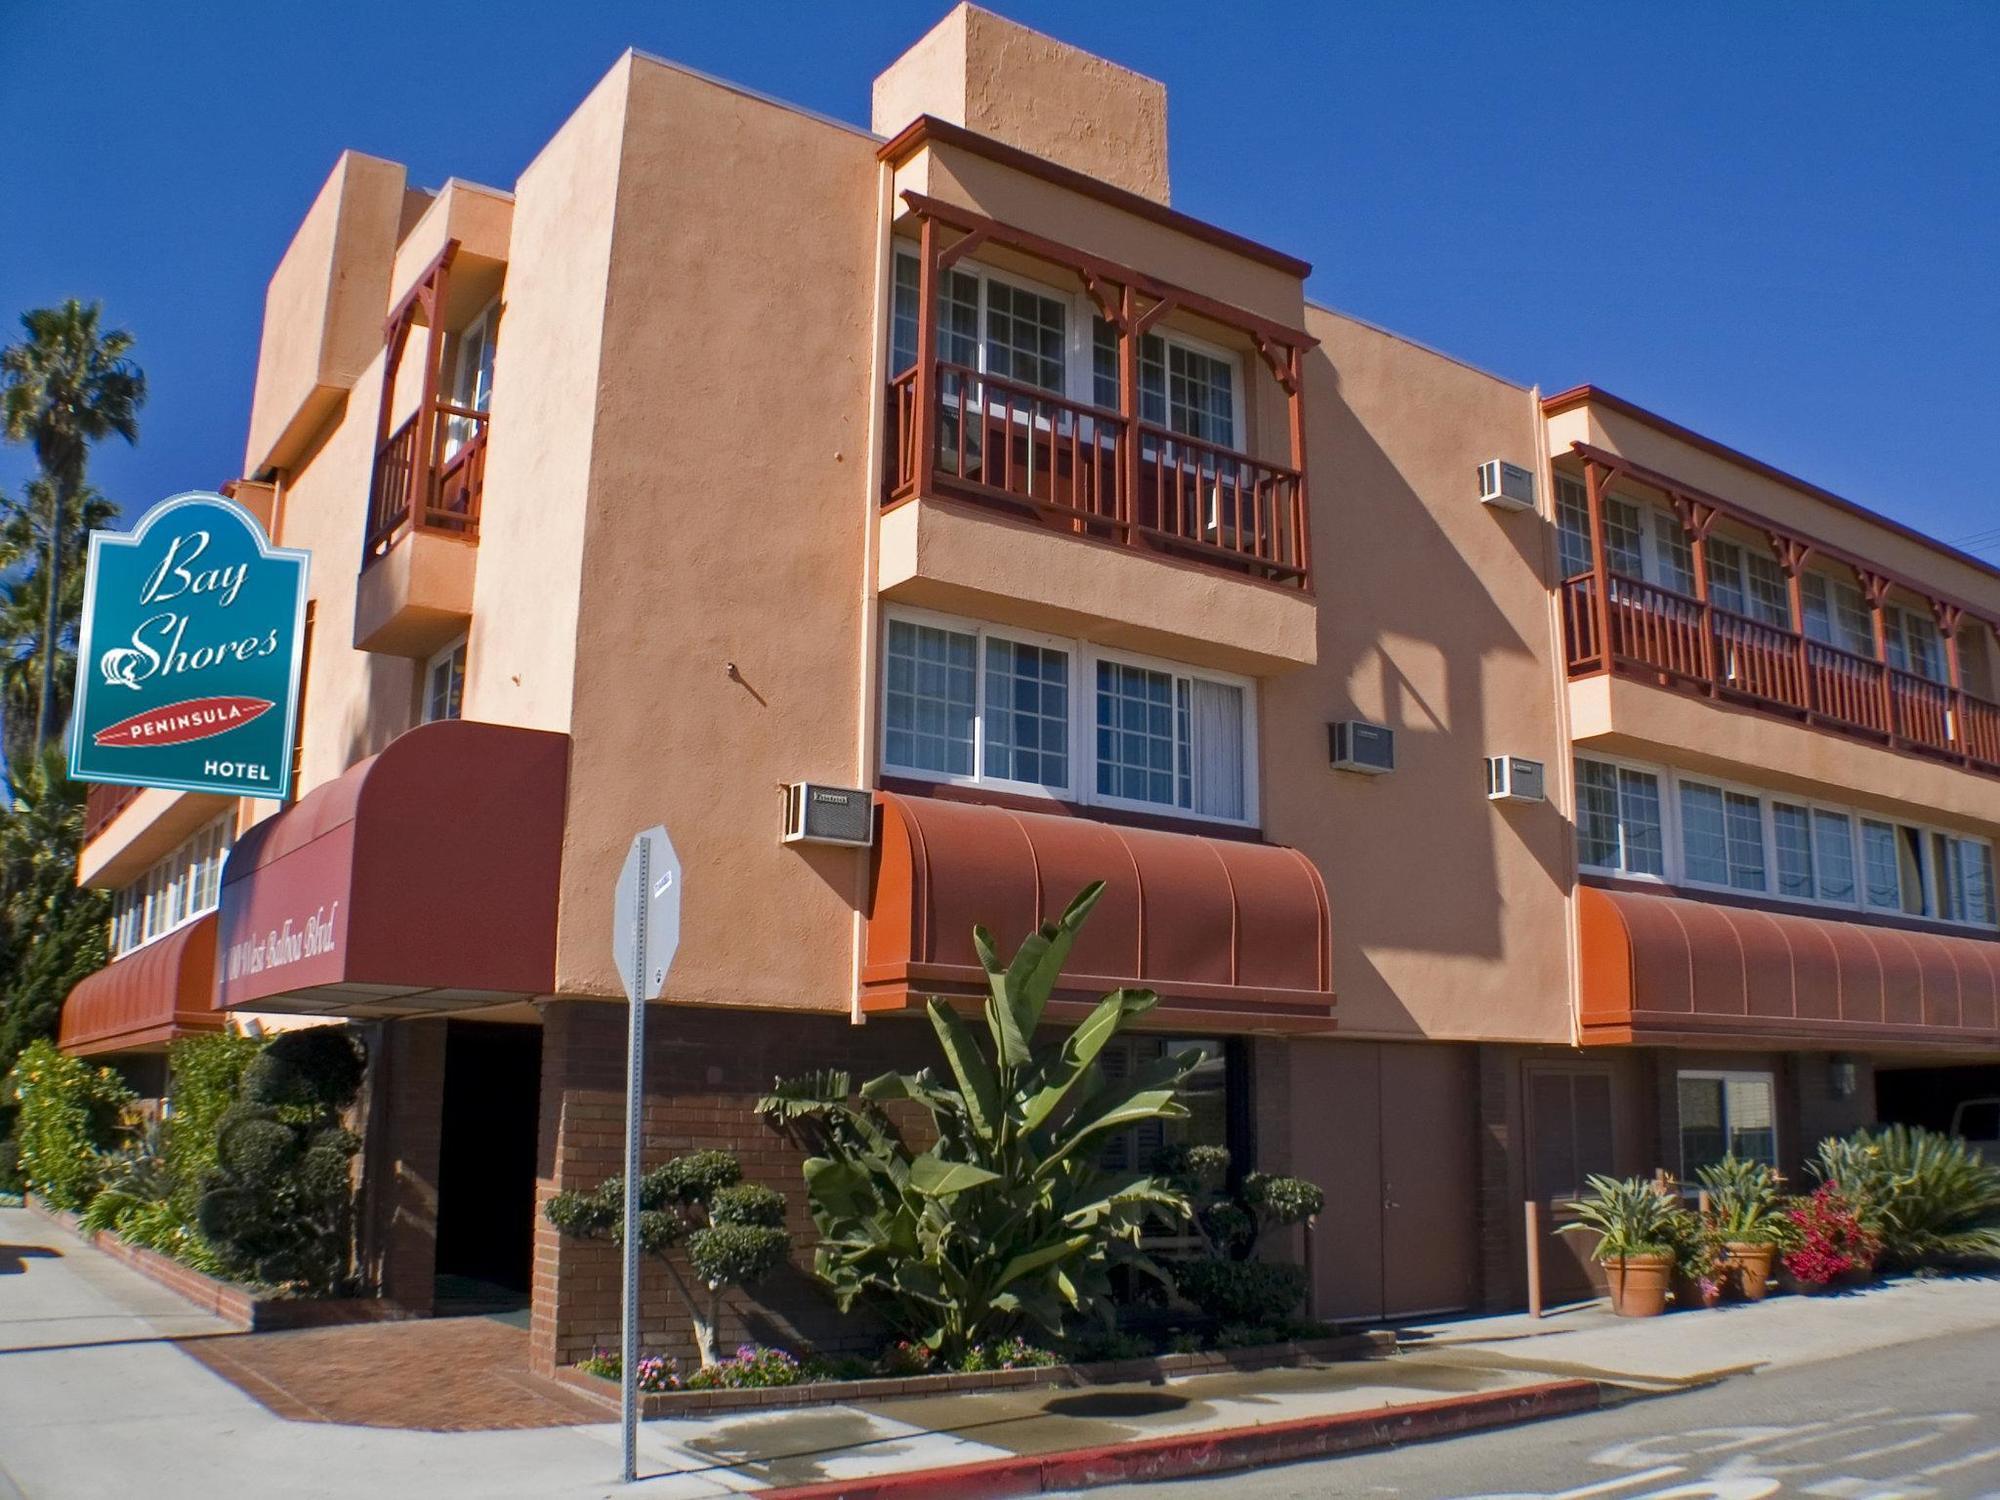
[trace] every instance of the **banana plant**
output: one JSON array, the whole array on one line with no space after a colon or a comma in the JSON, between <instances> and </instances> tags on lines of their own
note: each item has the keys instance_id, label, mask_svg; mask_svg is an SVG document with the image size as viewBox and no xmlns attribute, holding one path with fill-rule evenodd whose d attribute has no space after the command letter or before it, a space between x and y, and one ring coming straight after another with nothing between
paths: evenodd
<instances>
[{"instance_id":1,"label":"banana plant","mask_svg":"<svg viewBox=\"0 0 2000 1500\"><path fill-rule=\"evenodd\" d=\"M1187 1117L1177 1092L1203 1056L1197 1049L1158 1059L1112 1086L1098 1060L1118 1031L1158 1003L1151 990L1121 989L1104 996L1076 1029L1039 1047L1036 1037L1076 935L1105 888L1100 881L1086 887L1055 922L1043 924L1003 966L987 929L975 927L974 944L989 983L982 1007L986 1036L941 997L925 1005L942 1057L942 1071L892 1072L868 1081L851 1100L844 1074L781 1082L759 1111L815 1148L803 1169L818 1236L814 1268L843 1311L868 1304L902 1333L950 1357L1029 1324L1059 1336L1066 1321L1106 1307L1111 1268L1122 1263L1159 1274L1139 1251L1141 1227L1150 1217L1184 1221L1192 1212L1185 1192L1149 1171L1109 1173L1097 1164L1107 1137L1147 1121ZM893 1122L890 1106L913 1106L929 1118L931 1144L917 1152Z\"/></svg>"}]
</instances>

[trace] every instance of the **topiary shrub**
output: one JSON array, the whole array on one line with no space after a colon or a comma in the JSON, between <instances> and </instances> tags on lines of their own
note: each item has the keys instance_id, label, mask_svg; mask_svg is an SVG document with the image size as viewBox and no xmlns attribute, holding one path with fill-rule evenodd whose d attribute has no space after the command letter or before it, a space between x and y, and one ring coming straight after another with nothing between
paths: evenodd
<instances>
[{"instance_id":1,"label":"topiary shrub","mask_svg":"<svg viewBox=\"0 0 2000 1500\"><path fill-rule=\"evenodd\" d=\"M36 1040L23 1049L8 1080L19 1107L16 1125L20 1173L28 1187L52 1207L70 1212L83 1210L101 1189L110 1161L106 1154L118 1137L122 1111L137 1098L114 1071L64 1055L48 1040Z\"/></svg>"},{"instance_id":2,"label":"topiary shrub","mask_svg":"<svg viewBox=\"0 0 2000 1500\"><path fill-rule=\"evenodd\" d=\"M229 1273L319 1296L345 1291L351 1283L353 1196L351 1163L362 1143L339 1122L358 1094L366 1063L359 1044L343 1027L319 1027L283 1033L243 1066L235 1101L223 1112L214 1131L214 1165L205 1174L194 1214L200 1232Z\"/></svg>"},{"instance_id":3,"label":"topiary shrub","mask_svg":"<svg viewBox=\"0 0 2000 1500\"><path fill-rule=\"evenodd\" d=\"M1204 1244L1202 1252L1165 1259L1163 1263L1177 1293L1220 1323L1262 1327L1282 1324L1294 1315L1304 1301L1309 1277L1302 1266L1261 1261L1257 1256L1268 1234L1278 1229L1312 1221L1324 1207L1324 1192L1305 1179L1252 1172L1232 1191L1228 1185L1232 1157L1225 1148L1207 1145L1177 1145L1164 1148L1154 1159L1153 1170L1186 1192L1195 1206L1195 1225Z\"/></svg>"},{"instance_id":4,"label":"topiary shrub","mask_svg":"<svg viewBox=\"0 0 2000 1500\"><path fill-rule=\"evenodd\" d=\"M778 1267L790 1251L790 1237L784 1228L786 1200L769 1187L742 1182L742 1166L726 1151L705 1150L669 1160L640 1178L638 1224L641 1250L661 1262L688 1315L704 1372L718 1371L717 1330L722 1296L727 1287L756 1285ZM545 1205L545 1216L562 1234L577 1238L622 1241L624 1197L623 1176L613 1176L591 1190L558 1193ZM691 1284L674 1257L682 1251L694 1276ZM760 1384L790 1383L759 1379Z\"/></svg>"}]
</instances>

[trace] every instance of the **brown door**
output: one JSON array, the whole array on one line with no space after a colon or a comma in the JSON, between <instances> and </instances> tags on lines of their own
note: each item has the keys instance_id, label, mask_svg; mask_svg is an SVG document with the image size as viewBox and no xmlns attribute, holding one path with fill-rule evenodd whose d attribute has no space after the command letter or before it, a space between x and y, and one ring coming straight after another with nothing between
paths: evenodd
<instances>
[{"instance_id":1,"label":"brown door","mask_svg":"<svg viewBox=\"0 0 2000 1500\"><path fill-rule=\"evenodd\" d=\"M1584 1183L1591 1174L1612 1174L1615 1170L1612 1080L1608 1069L1527 1066L1524 1074L1529 1197L1538 1204L1544 1229L1541 1256L1544 1302L1553 1303L1595 1296L1601 1289L1601 1275L1590 1258L1593 1237L1586 1233L1564 1234L1557 1231L1572 1218L1561 1206L1584 1193Z\"/></svg>"},{"instance_id":2,"label":"brown door","mask_svg":"<svg viewBox=\"0 0 2000 1500\"><path fill-rule=\"evenodd\" d=\"M1383 1045L1380 1050L1382 1220L1381 1261L1383 1315L1392 1318L1462 1309L1473 1302L1477 1263L1475 1078L1470 1050L1438 1045Z\"/></svg>"},{"instance_id":3,"label":"brown door","mask_svg":"<svg viewBox=\"0 0 2000 1500\"><path fill-rule=\"evenodd\" d=\"M1292 1078L1292 1097L1314 1127L1300 1140L1296 1169L1322 1187L1328 1204L1315 1230L1316 1314L1325 1319L1370 1321L1461 1308L1472 1302L1477 1251L1474 1100L1471 1052L1442 1044L1356 1043L1312 1048L1306 1066Z\"/></svg>"}]
</instances>

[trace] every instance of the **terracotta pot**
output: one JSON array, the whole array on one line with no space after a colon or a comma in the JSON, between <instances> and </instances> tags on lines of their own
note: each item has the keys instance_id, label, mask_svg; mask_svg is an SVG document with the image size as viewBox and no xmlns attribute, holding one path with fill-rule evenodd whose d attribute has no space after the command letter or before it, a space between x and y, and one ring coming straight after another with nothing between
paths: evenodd
<instances>
[{"instance_id":1,"label":"terracotta pot","mask_svg":"<svg viewBox=\"0 0 2000 1500\"><path fill-rule=\"evenodd\" d=\"M1660 1316L1665 1311L1674 1262L1672 1255L1636 1255L1603 1261L1612 1309L1619 1316L1640 1317Z\"/></svg>"},{"instance_id":2,"label":"terracotta pot","mask_svg":"<svg viewBox=\"0 0 2000 1500\"><path fill-rule=\"evenodd\" d=\"M1745 1301L1761 1301L1767 1296L1777 1248L1769 1243L1730 1242L1726 1247L1733 1291Z\"/></svg>"}]
</instances>

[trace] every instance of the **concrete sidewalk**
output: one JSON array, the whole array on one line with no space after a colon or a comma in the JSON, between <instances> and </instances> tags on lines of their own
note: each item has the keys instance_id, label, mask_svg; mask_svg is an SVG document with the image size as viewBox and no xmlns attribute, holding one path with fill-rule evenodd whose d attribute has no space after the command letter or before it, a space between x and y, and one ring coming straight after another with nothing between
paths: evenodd
<instances>
[{"instance_id":1,"label":"concrete sidewalk","mask_svg":"<svg viewBox=\"0 0 2000 1500\"><path fill-rule=\"evenodd\" d=\"M2000 1325L2000 1281L1908 1283L1830 1301L1799 1299L1633 1325L1584 1308L1548 1320L1480 1319L1409 1330L1413 1352L1331 1365L1064 1389L1023 1389L646 1423L642 1432L641 1484L629 1493L616 1484L617 1426L606 1421L495 1431L432 1432L283 1419L185 1351L226 1349L238 1335L59 1229L18 1210L0 1210L0 1497L181 1496L591 1496L636 1493L678 1500L805 1485L884 1494L868 1476L904 1475L903 1487L943 1493L1014 1493L1151 1473L1188 1472L1418 1438L1596 1405L1600 1378L1653 1389L1756 1364L1833 1357L1954 1327Z\"/></svg>"}]
</instances>

